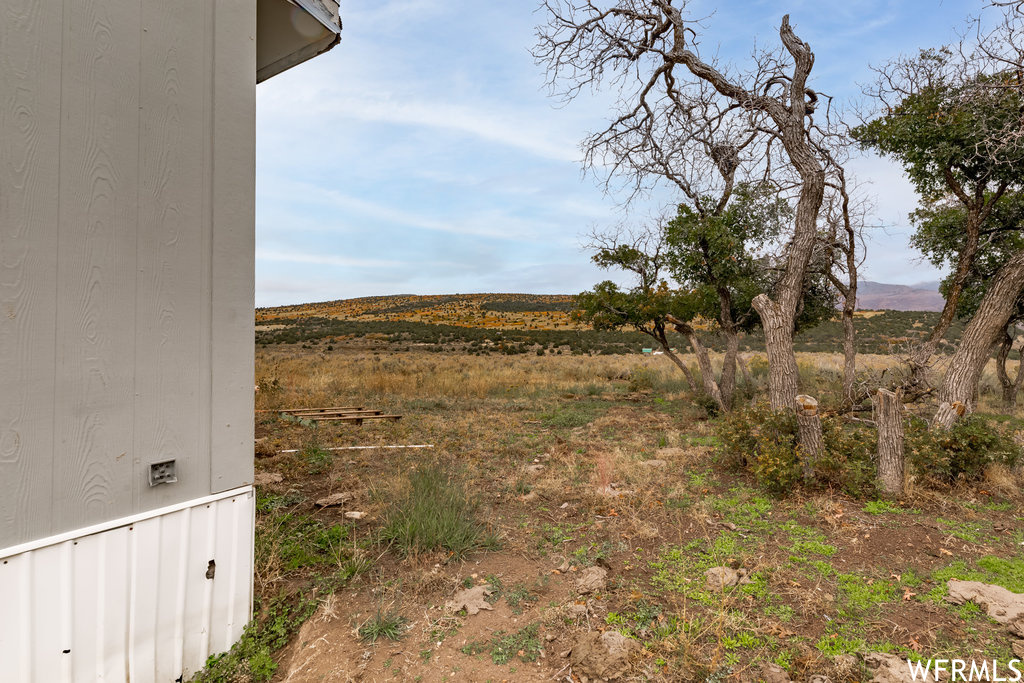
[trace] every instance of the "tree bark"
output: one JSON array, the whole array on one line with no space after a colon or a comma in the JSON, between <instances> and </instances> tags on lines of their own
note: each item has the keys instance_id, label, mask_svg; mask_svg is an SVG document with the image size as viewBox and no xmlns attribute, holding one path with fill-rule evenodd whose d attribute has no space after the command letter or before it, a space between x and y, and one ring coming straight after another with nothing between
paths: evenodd
<instances>
[{"instance_id":1,"label":"tree bark","mask_svg":"<svg viewBox=\"0 0 1024 683\"><path fill-rule=\"evenodd\" d=\"M815 465L823 450L823 435L817 400L807 395L797 395L794 399L800 437L801 466L805 484L813 481Z\"/></svg>"},{"instance_id":2,"label":"tree bark","mask_svg":"<svg viewBox=\"0 0 1024 683\"><path fill-rule=\"evenodd\" d=\"M728 411L734 407L734 398L736 383L736 370L738 354L738 333L733 329L724 332L726 341L726 348L721 375L720 385L723 401Z\"/></svg>"},{"instance_id":3,"label":"tree bark","mask_svg":"<svg viewBox=\"0 0 1024 683\"><path fill-rule=\"evenodd\" d=\"M856 355L854 317L852 308L845 305L842 314L842 319L844 335L843 343L844 353L844 362L842 392L843 396L843 404L847 407L852 407L856 399L855 383L856 377ZM855 287L851 290L856 292Z\"/></svg>"},{"instance_id":4,"label":"tree bark","mask_svg":"<svg viewBox=\"0 0 1024 683\"><path fill-rule=\"evenodd\" d=\"M720 410L724 412L728 410L719 386L715 379L713 368L707 350L700 341L692 327L686 326L677 326L677 330L686 336L697 359L702 378L703 389L718 405Z\"/></svg>"},{"instance_id":5,"label":"tree bark","mask_svg":"<svg viewBox=\"0 0 1024 683\"><path fill-rule=\"evenodd\" d=\"M665 354L683 373L690 391L696 391L696 383L691 371L682 359L673 352L663 331L659 330L657 335L652 335L660 344Z\"/></svg>"},{"instance_id":6,"label":"tree bark","mask_svg":"<svg viewBox=\"0 0 1024 683\"><path fill-rule=\"evenodd\" d=\"M902 411L902 398L900 393L879 388L875 396L875 418L877 426L878 472L879 487L885 492L894 495L902 495L904 488L905 461L904 456L904 431Z\"/></svg>"},{"instance_id":7,"label":"tree bark","mask_svg":"<svg viewBox=\"0 0 1024 683\"><path fill-rule=\"evenodd\" d=\"M744 384L748 387L752 387L753 381L748 364L742 354L737 353L737 364L741 373Z\"/></svg>"},{"instance_id":8,"label":"tree bark","mask_svg":"<svg viewBox=\"0 0 1024 683\"><path fill-rule=\"evenodd\" d=\"M998 342L1006 327L1013 310L1014 304L1024 288L1024 249L1016 254L1001 267L993 278L975 314L965 329L958 347L951 359L939 393L940 404L948 404L946 410L941 406L932 423L932 428L950 428L955 421L959 411L955 410L955 404L962 404L964 413L972 411L974 397L984 366L989 358L992 346Z\"/></svg>"},{"instance_id":9,"label":"tree bark","mask_svg":"<svg viewBox=\"0 0 1024 683\"><path fill-rule=\"evenodd\" d=\"M1024 378L1024 363L1019 362L1015 376L1011 378L1007 369L1008 357L1015 340L1011 333L1016 327L1016 323L1011 322L1004 331L1003 337L1000 342L996 360L996 372L1001 385L1002 393L1002 404L1005 410L1012 411L1016 408L1017 395L1020 389L1021 383Z\"/></svg>"},{"instance_id":10,"label":"tree bark","mask_svg":"<svg viewBox=\"0 0 1024 683\"><path fill-rule=\"evenodd\" d=\"M761 318L765 337L766 352L769 366L769 401L773 410L791 410L798 391L799 381L798 369L792 344L792 318L788 316L765 294L760 294L754 298L752 303Z\"/></svg>"}]
</instances>

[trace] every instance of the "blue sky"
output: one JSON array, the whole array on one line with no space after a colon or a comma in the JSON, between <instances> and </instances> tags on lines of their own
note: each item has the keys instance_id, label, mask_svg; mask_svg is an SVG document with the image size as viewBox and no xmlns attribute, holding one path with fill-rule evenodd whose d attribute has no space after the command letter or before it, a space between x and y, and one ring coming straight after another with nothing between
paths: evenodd
<instances>
[{"instance_id":1,"label":"blue sky","mask_svg":"<svg viewBox=\"0 0 1024 683\"><path fill-rule=\"evenodd\" d=\"M587 132L601 128L610 112L610 93L589 93L564 107L547 95L543 73L529 53L540 16L531 0L366 0L342 4L343 41L329 53L263 83L257 88L257 305L263 306L375 295L483 292L576 293L609 276L592 266L582 244L587 233L622 223L641 224L675 196L666 191L623 210L621 196L603 194L594 178L581 173L579 143ZM781 14L788 11L796 31L815 51L814 87L842 99L859 96L859 83L871 80L870 64L953 40L956 28L981 1L817 0L732 0L718 3L697 0L689 3L695 16L708 16L702 50L718 49L721 59L741 64L756 43L775 46ZM867 279L904 284L936 279L937 273L907 247L907 216L917 201L899 166L866 156L851 165L876 202L875 220L889 227L873 231L868 244Z\"/></svg>"}]
</instances>

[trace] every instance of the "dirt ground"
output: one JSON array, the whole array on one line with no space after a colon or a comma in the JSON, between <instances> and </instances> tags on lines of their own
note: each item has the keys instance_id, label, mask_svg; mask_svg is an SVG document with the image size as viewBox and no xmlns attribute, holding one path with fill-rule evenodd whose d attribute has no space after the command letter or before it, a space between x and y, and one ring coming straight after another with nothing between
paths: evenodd
<instances>
[{"instance_id":1,"label":"dirt ground","mask_svg":"<svg viewBox=\"0 0 1024 683\"><path fill-rule=\"evenodd\" d=\"M872 680L862 656L870 652L892 653L904 658L979 657L1004 661L1014 657L1015 638L972 603L955 607L944 600L948 578L978 579L1024 593L1024 510L1014 475L995 471L987 481L939 490L912 483L906 499L886 501L823 488L773 499L721 456L717 422L689 397L666 362L646 357L486 357L348 348L329 354L259 349L257 362L258 604L284 594L307 601L311 615L275 654L274 681L529 681L601 679L685 681L807 680L818 674L837 682ZM407 488L409 472L424 462L438 462L462 481L499 545L458 558L442 550L408 552L379 540L389 509ZM279 408L357 404L403 415L401 421L312 427L280 419ZM487 607L472 615L448 604L459 592L488 585ZM740 586L711 585L705 573L721 566L746 576ZM314 502L341 491L352 495L343 505L320 508ZM327 450L335 447L429 445L419 449ZM396 627L374 641L367 637L368 623ZM601 649L620 638L627 642L620 656ZM582 580L600 575L595 587Z\"/></svg>"}]
</instances>

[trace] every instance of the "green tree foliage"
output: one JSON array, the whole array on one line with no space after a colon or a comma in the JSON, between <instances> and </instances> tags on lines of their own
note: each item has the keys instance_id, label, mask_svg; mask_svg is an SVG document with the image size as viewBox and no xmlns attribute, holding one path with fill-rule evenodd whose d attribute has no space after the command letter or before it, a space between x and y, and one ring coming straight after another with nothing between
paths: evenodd
<instances>
[{"instance_id":1,"label":"green tree foliage","mask_svg":"<svg viewBox=\"0 0 1024 683\"><path fill-rule=\"evenodd\" d=\"M887 105L882 115L854 129L853 135L863 146L899 160L921 196L928 201L943 199L958 187L971 191L980 185L993 189L1001 185L1019 186L1024 165L1024 146L1007 133L1019 130L1022 99L1020 86L1013 87L1017 74L976 75L965 79L956 64L951 49L922 51L916 61L903 64L904 83L893 90L896 96L906 93L898 103Z\"/></svg>"},{"instance_id":2,"label":"green tree foliage","mask_svg":"<svg viewBox=\"0 0 1024 683\"><path fill-rule=\"evenodd\" d=\"M1012 254L1024 248L1024 236L1021 232L1024 221L1024 193L1011 193L1003 196L996 202L982 232L985 239L985 248L979 252L956 309L957 317L970 318L977 309L991 279ZM924 204L910 216L916 228L910 242L937 267L945 269L955 264L957 255L962 251L966 236L963 228L966 218L963 206L946 201ZM1024 298L1019 298L1010 324L1024 320ZM942 282L940 289L944 294L948 289L952 277L950 273Z\"/></svg>"}]
</instances>

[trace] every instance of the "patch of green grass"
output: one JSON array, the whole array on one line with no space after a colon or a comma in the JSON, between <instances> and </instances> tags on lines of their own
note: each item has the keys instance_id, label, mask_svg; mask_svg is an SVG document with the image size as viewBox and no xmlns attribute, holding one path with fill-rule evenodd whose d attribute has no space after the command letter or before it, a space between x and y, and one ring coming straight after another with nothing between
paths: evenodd
<instances>
[{"instance_id":1,"label":"patch of green grass","mask_svg":"<svg viewBox=\"0 0 1024 683\"><path fill-rule=\"evenodd\" d=\"M333 456L330 452L316 445L307 445L300 453L300 457L305 464L306 470L309 475L316 475L321 474L329 469L333 463Z\"/></svg>"},{"instance_id":2,"label":"patch of green grass","mask_svg":"<svg viewBox=\"0 0 1024 683\"><path fill-rule=\"evenodd\" d=\"M714 510L723 514L724 518L728 521L739 526L751 528L761 528L771 523L769 516L773 508L772 502L767 498L752 493L744 489L732 489L729 496L718 497L711 500L711 505Z\"/></svg>"},{"instance_id":3,"label":"patch of green grass","mask_svg":"<svg viewBox=\"0 0 1024 683\"><path fill-rule=\"evenodd\" d=\"M274 660L273 653L285 646L306 619L310 617L317 607L317 601L307 599L294 603L281 598L271 602L261 617L253 620L246 626L242 636L228 652L208 657L204 668L191 679L192 683L232 683L243 680L261 683L271 680L277 669L277 664Z\"/></svg>"},{"instance_id":4,"label":"patch of green grass","mask_svg":"<svg viewBox=\"0 0 1024 683\"><path fill-rule=\"evenodd\" d=\"M660 552L657 560L652 561L650 565L655 571L650 583L657 589L681 593L706 605L716 604L721 598L719 591L708 589L704 575L705 570L713 567L738 563L742 566L744 558L752 552L754 541L745 538L737 532L723 531L710 543L703 539L697 539L681 547L667 547Z\"/></svg>"},{"instance_id":5,"label":"patch of green grass","mask_svg":"<svg viewBox=\"0 0 1024 683\"><path fill-rule=\"evenodd\" d=\"M825 655L829 657L836 657L842 655L857 653L863 649L866 643L865 639L859 638L852 638L836 633L827 633L820 638L814 646Z\"/></svg>"},{"instance_id":6,"label":"patch of green grass","mask_svg":"<svg viewBox=\"0 0 1024 683\"><path fill-rule=\"evenodd\" d=\"M723 648L727 650L748 649L758 649L764 646L764 641L756 636L746 631L739 631L732 635L728 635L722 636L719 642Z\"/></svg>"},{"instance_id":7,"label":"patch of green grass","mask_svg":"<svg viewBox=\"0 0 1024 683\"><path fill-rule=\"evenodd\" d=\"M872 515L895 514L903 514L907 513L914 514L920 514L920 510L906 509L888 501L882 500L875 501L869 501L863 506L863 511Z\"/></svg>"},{"instance_id":8,"label":"patch of green grass","mask_svg":"<svg viewBox=\"0 0 1024 683\"><path fill-rule=\"evenodd\" d=\"M815 555L830 557L837 552L836 546L825 543L827 539L823 533L815 528L803 526L795 522L788 522L784 527L790 537L791 543L788 550L794 560L801 562L807 561L809 555Z\"/></svg>"},{"instance_id":9,"label":"patch of green grass","mask_svg":"<svg viewBox=\"0 0 1024 683\"><path fill-rule=\"evenodd\" d=\"M514 656L525 662L535 662L539 657L542 649L542 645L539 637L539 623L533 623L514 633L507 633L499 630L490 641L469 643L460 649L465 654L473 655L483 653L489 653L494 664L503 665L509 662Z\"/></svg>"},{"instance_id":10,"label":"patch of green grass","mask_svg":"<svg viewBox=\"0 0 1024 683\"><path fill-rule=\"evenodd\" d=\"M670 615L662 615L662 606L646 601L639 601L629 609L622 612L611 612L606 616L605 623L614 627L628 637L647 643L666 638L680 630L681 624L677 617Z\"/></svg>"},{"instance_id":11,"label":"patch of green grass","mask_svg":"<svg viewBox=\"0 0 1024 683\"><path fill-rule=\"evenodd\" d=\"M378 608L377 613L358 628L358 634L364 642L375 643L378 639L385 638L395 641L401 639L407 622L405 618L394 612L384 612Z\"/></svg>"},{"instance_id":12,"label":"patch of green grass","mask_svg":"<svg viewBox=\"0 0 1024 683\"><path fill-rule=\"evenodd\" d=\"M1015 593L1024 593L1024 558L1007 559L994 556L984 556L972 564L962 560L958 560L943 568L937 570L932 573L932 578L937 584L923 599L939 603L948 593L947 583L951 578L966 581L977 581L1001 586Z\"/></svg>"},{"instance_id":13,"label":"patch of green grass","mask_svg":"<svg viewBox=\"0 0 1024 683\"><path fill-rule=\"evenodd\" d=\"M530 593L524 584L518 582L510 589L506 591L503 596L509 606L515 614L521 614L527 603L536 602L538 598Z\"/></svg>"},{"instance_id":14,"label":"patch of green grass","mask_svg":"<svg viewBox=\"0 0 1024 683\"><path fill-rule=\"evenodd\" d=\"M936 521L943 527L945 532L957 538L970 543L981 543L983 539L982 525L985 524L979 521L971 522L963 522L938 518Z\"/></svg>"},{"instance_id":15,"label":"patch of green grass","mask_svg":"<svg viewBox=\"0 0 1024 683\"><path fill-rule=\"evenodd\" d=\"M550 411L539 415L539 419L543 425L550 428L565 429L570 429L588 425L607 410L608 405L602 402L591 400L584 400L571 402L557 406Z\"/></svg>"},{"instance_id":16,"label":"patch of green grass","mask_svg":"<svg viewBox=\"0 0 1024 683\"><path fill-rule=\"evenodd\" d=\"M456 559L474 550L497 548L497 537L476 517L478 502L466 492L461 482L438 465L425 464L416 468L409 474L410 488L406 496L395 501L384 513L384 526L381 532L382 539L394 543L397 548L407 554L423 551L445 549Z\"/></svg>"},{"instance_id":17,"label":"patch of green grass","mask_svg":"<svg viewBox=\"0 0 1024 683\"><path fill-rule=\"evenodd\" d=\"M268 567L279 565L284 572L290 572L301 568L334 563L341 565L348 559L347 544L349 533L347 528L339 524L327 526L321 521L308 516L290 512L261 519L256 529L255 547L256 567Z\"/></svg>"},{"instance_id":18,"label":"patch of green grass","mask_svg":"<svg viewBox=\"0 0 1024 683\"><path fill-rule=\"evenodd\" d=\"M871 580L857 574L839 574L838 579L839 590L846 607L850 608L858 612L863 612L874 609L883 603L894 601L897 597L897 591L895 585L890 581L879 579Z\"/></svg>"}]
</instances>

